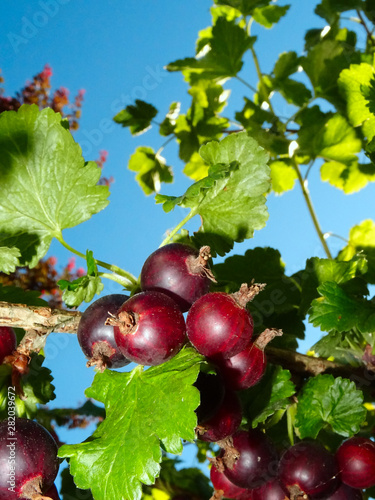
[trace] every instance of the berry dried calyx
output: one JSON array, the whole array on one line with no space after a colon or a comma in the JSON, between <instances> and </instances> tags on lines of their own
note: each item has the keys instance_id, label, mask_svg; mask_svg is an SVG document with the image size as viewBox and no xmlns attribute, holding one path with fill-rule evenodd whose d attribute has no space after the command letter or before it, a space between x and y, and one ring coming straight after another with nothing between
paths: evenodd
<instances>
[{"instance_id":1,"label":"berry dried calyx","mask_svg":"<svg viewBox=\"0 0 375 500\"><path fill-rule=\"evenodd\" d=\"M130 361L123 356L115 342L113 326L105 324L109 315L115 314L122 305L129 297L122 294L112 294L100 298L91 304L83 313L78 327L77 336L80 346L83 352L88 359L87 366L94 366L102 372L106 368L117 368L128 365Z\"/></svg>"},{"instance_id":2,"label":"berry dried calyx","mask_svg":"<svg viewBox=\"0 0 375 500\"><path fill-rule=\"evenodd\" d=\"M140 292L132 297L123 304L115 316L110 316L105 323L114 326L114 335L117 346L126 358L138 364L156 366L172 358L182 347L186 341L186 330L184 317L178 305L168 296L159 292Z\"/></svg>"},{"instance_id":3,"label":"berry dried calyx","mask_svg":"<svg viewBox=\"0 0 375 500\"><path fill-rule=\"evenodd\" d=\"M140 282L142 291L158 291L164 293L172 298L179 306L182 312L186 312L197 299L209 291L211 281L217 282L208 266L208 262L211 257L210 251L210 247L206 246L202 247L199 252L191 246L179 243L171 243L158 249L147 258L141 270Z\"/></svg>"},{"instance_id":4,"label":"berry dried calyx","mask_svg":"<svg viewBox=\"0 0 375 500\"><path fill-rule=\"evenodd\" d=\"M187 335L190 341L198 352L211 359L229 358L239 353L250 343L253 332L253 320L246 308L247 301L252 300L266 285L253 284L249 285L243 284L238 292L234 294L227 294L223 292L208 293L197 300L189 310L186 321Z\"/></svg>"}]
</instances>

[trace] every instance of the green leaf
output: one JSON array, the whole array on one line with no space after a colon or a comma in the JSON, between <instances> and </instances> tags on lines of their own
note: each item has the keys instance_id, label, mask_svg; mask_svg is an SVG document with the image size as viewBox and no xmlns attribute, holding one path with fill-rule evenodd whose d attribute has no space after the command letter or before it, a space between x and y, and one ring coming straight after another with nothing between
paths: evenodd
<instances>
[{"instance_id":1,"label":"green leaf","mask_svg":"<svg viewBox=\"0 0 375 500\"><path fill-rule=\"evenodd\" d=\"M354 162L348 165L340 162L326 162L321 167L320 171L322 180L328 182L335 187L342 190L346 194L350 194L358 191L367 186L368 182L375 182L375 164L359 164L358 162Z\"/></svg>"},{"instance_id":2,"label":"green leaf","mask_svg":"<svg viewBox=\"0 0 375 500\"><path fill-rule=\"evenodd\" d=\"M176 494L180 493L189 494L198 498L210 498L212 495L212 488L208 477L198 468L181 468L181 460L177 458L172 459L168 457L163 457L160 476L156 483L156 487L160 483L163 489Z\"/></svg>"},{"instance_id":3,"label":"green leaf","mask_svg":"<svg viewBox=\"0 0 375 500\"><path fill-rule=\"evenodd\" d=\"M335 40L327 40L323 39L309 50L307 56L302 58L301 63L315 90L315 97L324 97L335 105L339 106L343 103L338 90L338 79L341 71L349 66L351 61L350 57L351 53L345 43Z\"/></svg>"},{"instance_id":4,"label":"green leaf","mask_svg":"<svg viewBox=\"0 0 375 500\"><path fill-rule=\"evenodd\" d=\"M300 148L297 154L307 155L313 158L319 157L344 163L350 163L356 160L356 153L361 152L362 145L361 141L357 136L353 127L351 127L344 117L338 114L322 113L316 105L303 111L299 116L297 120L301 125L298 142Z\"/></svg>"},{"instance_id":5,"label":"green leaf","mask_svg":"<svg viewBox=\"0 0 375 500\"><path fill-rule=\"evenodd\" d=\"M200 233L216 236L212 247L218 254L223 255L232 247L234 241L240 242L247 238L252 237L255 229L261 229L265 224L268 217L264 194L268 191L270 183L270 170L267 164L267 155L245 131L227 137L220 142L213 141L201 147L200 154L204 161L211 166L207 176L189 187L185 194L179 197L172 197L157 195L155 199L157 203L164 202L163 209L168 212L177 205L191 209L193 214L199 214L202 219Z\"/></svg>"},{"instance_id":6,"label":"green leaf","mask_svg":"<svg viewBox=\"0 0 375 500\"><path fill-rule=\"evenodd\" d=\"M15 271L16 267L20 265L19 258L21 257L21 253L18 248L14 247L13 248L5 247L0 247L0 272L5 272L3 273L9 274Z\"/></svg>"},{"instance_id":7,"label":"green leaf","mask_svg":"<svg viewBox=\"0 0 375 500\"><path fill-rule=\"evenodd\" d=\"M238 10L245 16L252 15L255 8L263 7L270 4L271 0L215 0L215 3L219 5L227 5L232 7Z\"/></svg>"},{"instance_id":8,"label":"green leaf","mask_svg":"<svg viewBox=\"0 0 375 500\"><path fill-rule=\"evenodd\" d=\"M315 8L315 13L325 19L330 23L337 19L339 13L344 12L350 10L362 9L363 8L361 0L322 0L320 4Z\"/></svg>"},{"instance_id":9,"label":"green leaf","mask_svg":"<svg viewBox=\"0 0 375 500\"><path fill-rule=\"evenodd\" d=\"M285 78L285 79L281 81L275 80L274 83L275 90L279 91L289 104L293 104L300 107L307 103L311 99L312 95L310 90L302 83L289 78Z\"/></svg>"},{"instance_id":10,"label":"green leaf","mask_svg":"<svg viewBox=\"0 0 375 500\"><path fill-rule=\"evenodd\" d=\"M356 277L364 275L367 270L367 261L364 256L359 256L353 255L351 260L345 262L338 260L314 257L307 260L305 268L301 276L302 290L302 298L300 308L301 313L304 317L313 299L319 296L318 287L327 281L341 284L355 281ZM367 289L365 285L362 290L363 294L367 294Z\"/></svg>"},{"instance_id":11,"label":"green leaf","mask_svg":"<svg viewBox=\"0 0 375 500\"><path fill-rule=\"evenodd\" d=\"M267 5L269 6L255 8L253 12L253 16L254 20L266 28L272 28L274 24L275 24L286 14L290 7L290 5L281 6L275 5Z\"/></svg>"},{"instance_id":12,"label":"green leaf","mask_svg":"<svg viewBox=\"0 0 375 500\"><path fill-rule=\"evenodd\" d=\"M154 152L153 148L147 147L138 147L135 152L130 158L128 165L129 170L137 172L137 174L135 178L145 194L148 195L160 191L161 184L162 182L169 183L173 182L173 176L171 167L167 166L165 159L160 155Z\"/></svg>"},{"instance_id":13,"label":"green leaf","mask_svg":"<svg viewBox=\"0 0 375 500\"><path fill-rule=\"evenodd\" d=\"M204 161L198 152L194 152L189 161L185 166L183 170L183 173L195 181L199 181L208 175L208 171L209 167Z\"/></svg>"},{"instance_id":14,"label":"green leaf","mask_svg":"<svg viewBox=\"0 0 375 500\"><path fill-rule=\"evenodd\" d=\"M169 110L165 118L160 125L159 130L160 135L167 136L173 133L176 123L177 118L180 112L181 104L180 102L172 102L170 106Z\"/></svg>"},{"instance_id":15,"label":"green leaf","mask_svg":"<svg viewBox=\"0 0 375 500\"><path fill-rule=\"evenodd\" d=\"M129 105L124 109L115 115L113 119L115 122L120 124L124 127L129 127L132 135L138 135L143 133L150 128L152 120L157 114L157 109L152 105L141 100L137 99L135 102L135 105Z\"/></svg>"},{"instance_id":16,"label":"green leaf","mask_svg":"<svg viewBox=\"0 0 375 500\"><path fill-rule=\"evenodd\" d=\"M61 290L63 290L63 295L62 297L67 306L72 307L76 306L77 307L84 301L89 302L94 298L95 294L99 294L104 289L104 285L102 284L101 279L98 275L97 267L93 256L93 252L88 250L86 253L87 267L87 275L81 277L71 282L64 280L59 280L57 283Z\"/></svg>"},{"instance_id":17,"label":"green leaf","mask_svg":"<svg viewBox=\"0 0 375 500\"><path fill-rule=\"evenodd\" d=\"M8 398L13 395L15 396L14 403L17 417L33 419L37 413L38 405L47 403L55 398L54 387L52 384L53 378L49 369L42 366L44 360L43 356L32 353L29 367L29 372L21 377L21 387L24 393L24 398L21 398L14 392L7 389L12 386L11 375L12 369L10 365L0 365L0 420L7 418L8 412Z\"/></svg>"},{"instance_id":18,"label":"green leaf","mask_svg":"<svg viewBox=\"0 0 375 500\"><path fill-rule=\"evenodd\" d=\"M161 456L160 441L167 453L180 454L183 450L181 439L193 441L195 437L196 416L194 412L199 403L199 391L191 385L196 381L199 370L199 366L203 359L194 349L185 348L169 362L144 370L140 365L128 374L108 370L97 374L91 387L86 391L86 395L104 403L106 410L106 418L94 433L90 439L80 444L62 446L59 451L59 457L70 457L70 470L78 487L82 489L91 488L94 498L98 500L129 498L136 500L141 499L141 482L145 484L153 484L160 471Z\"/></svg>"},{"instance_id":19,"label":"green leaf","mask_svg":"<svg viewBox=\"0 0 375 500\"><path fill-rule=\"evenodd\" d=\"M309 437L315 439L320 431L320 430L328 428L340 435L346 437L352 436L358 432L366 416L366 410L363 405L363 395L361 391L356 389L355 383L349 380L338 377L336 379L331 375L322 374L311 378L305 385L301 393L298 397L296 420L295 424L298 429L302 439Z\"/></svg>"},{"instance_id":20,"label":"green leaf","mask_svg":"<svg viewBox=\"0 0 375 500\"><path fill-rule=\"evenodd\" d=\"M230 21L223 17L219 17L212 29L212 37L207 40L209 50L203 57L197 58L187 58L170 63L166 68L170 71L187 71L188 74L194 74L194 82L200 79L207 80L218 80L236 76L241 69L243 64L242 59L244 54L253 44L255 39L247 35L246 30L235 24L235 21Z\"/></svg>"},{"instance_id":21,"label":"green leaf","mask_svg":"<svg viewBox=\"0 0 375 500\"><path fill-rule=\"evenodd\" d=\"M61 115L48 108L40 111L36 105L22 105L18 112L8 111L0 114L0 141L2 154L0 160L0 246L17 247L21 253L20 263L32 267L46 254L53 237L59 237L63 229L76 226L107 206L108 187L96 185L101 175L101 170L95 162L84 163L79 144L75 143L71 134L61 124Z\"/></svg>"},{"instance_id":22,"label":"green leaf","mask_svg":"<svg viewBox=\"0 0 375 500\"><path fill-rule=\"evenodd\" d=\"M286 79L292 74L298 71L298 68L300 64L300 59L295 51L291 51L289 52L284 52L280 54L278 59L275 64L273 72L275 79L280 81Z\"/></svg>"},{"instance_id":23,"label":"green leaf","mask_svg":"<svg viewBox=\"0 0 375 500\"><path fill-rule=\"evenodd\" d=\"M291 373L279 366L269 364L263 377L257 385L245 391L241 391L239 395L243 404L243 410L246 419L251 422L253 428L257 427L258 423L263 423L271 416L280 410L285 410L291 403L289 398L295 394L296 390L291 378Z\"/></svg>"},{"instance_id":24,"label":"green leaf","mask_svg":"<svg viewBox=\"0 0 375 500\"><path fill-rule=\"evenodd\" d=\"M349 69L345 69L340 75L339 82L339 87L347 102L347 110L349 119L354 127L362 125L364 134L370 141L375 135L375 115L370 111L369 102L365 95L368 88L375 75L373 67L365 62L361 64L352 64Z\"/></svg>"},{"instance_id":25,"label":"green leaf","mask_svg":"<svg viewBox=\"0 0 375 500\"><path fill-rule=\"evenodd\" d=\"M281 195L281 194L294 188L295 182L298 177L295 168L287 161L275 161L270 163L271 173L272 190L277 194Z\"/></svg>"},{"instance_id":26,"label":"green leaf","mask_svg":"<svg viewBox=\"0 0 375 500\"><path fill-rule=\"evenodd\" d=\"M368 271L365 277L369 283L375 284L375 221L368 219L350 229L348 245L340 252L338 259L345 261L352 259L356 254L361 252L366 256L368 263Z\"/></svg>"},{"instance_id":27,"label":"green leaf","mask_svg":"<svg viewBox=\"0 0 375 500\"><path fill-rule=\"evenodd\" d=\"M311 349L316 355L327 358L334 359L335 361L353 366L363 366L362 358L363 354L363 336L356 330L352 330L348 332L342 332L332 331L323 336L320 340L313 345Z\"/></svg>"},{"instance_id":28,"label":"green leaf","mask_svg":"<svg viewBox=\"0 0 375 500\"><path fill-rule=\"evenodd\" d=\"M23 290L22 288L11 286L3 286L0 282L0 301L12 303L16 303L28 305L39 306L48 306L47 302L40 298L40 291Z\"/></svg>"},{"instance_id":29,"label":"green leaf","mask_svg":"<svg viewBox=\"0 0 375 500\"><path fill-rule=\"evenodd\" d=\"M62 496L62 500L94 500L89 489L85 490L81 490L77 488L71 475L69 471L69 468L65 468L61 473L61 484L60 495Z\"/></svg>"},{"instance_id":30,"label":"green leaf","mask_svg":"<svg viewBox=\"0 0 375 500\"><path fill-rule=\"evenodd\" d=\"M343 332L356 328L363 334L371 334L375 340L375 304L371 301L355 298L349 295L335 282L326 282L317 288L321 297L313 301L309 313L309 320L314 326L318 326L324 331L328 332L332 330Z\"/></svg>"}]
</instances>

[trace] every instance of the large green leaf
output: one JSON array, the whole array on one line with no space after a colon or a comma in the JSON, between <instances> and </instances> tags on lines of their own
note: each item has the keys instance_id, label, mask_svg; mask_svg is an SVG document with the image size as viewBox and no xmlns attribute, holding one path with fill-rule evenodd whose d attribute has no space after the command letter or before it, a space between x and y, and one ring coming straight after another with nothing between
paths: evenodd
<instances>
[{"instance_id":1,"label":"large green leaf","mask_svg":"<svg viewBox=\"0 0 375 500\"><path fill-rule=\"evenodd\" d=\"M302 298L300 308L303 317L310 306L313 299L320 295L317 290L319 286L328 281L334 282L340 284L350 282L360 285L355 278L360 277L367 271L367 261L364 256L357 256L353 255L351 260L345 262L338 260L314 257L307 260L305 268L301 276L302 294ZM361 292L367 294L367 289L364 283Z\"/></svg>"},{"instance_id":2,"label":"large green leaf","mask_svg":"<svg viewBox=\"0 0 375 500\"><path fill-rule=\"evenodd\" d=\"M336 379L331 375L324 374L311 378L305 385L301 393L298 397L298 401L296 419L296 426L302 439L309 437L315 439L320 431L326 428L330 429L344 437L349 437L357 433L366 416L366 410L363 404L363 395L361 391L356 389L355 383L349 380L338 377Z\"/></svg>"},{"instance_id":3,"label":"large green leaf","mask_svg":"<svg viewBox=\"0 0 375 500\"><path fill-rule=\"evenodd\" d=\"M322 165L320 170L321 174L321 179L328 182L335 187L345 192L343 193L350 194L356 192L367 186L368 182L375 182L375 164L359 164L356 160L350 164L346 164L332 161L331 162L327 162Z\"/></svg>"},{"instance_id":4,"label":"large green leaf","mask_svg":"<svg viewBox=\"0 0 375 500\"><path fill-rule=\"evenodd\" d=\"M346 45L340 41L335 40L323 39L309 50L307 55L302 60L302 65L315 90L315 96L325 98L336 105L340 105L342 101L338 91L338 78L342 70L350 66L350 53Z\"/></svg>"},{"instance_id":5,"label":"large green leaf","mask_svg":"<svg viewBox=\"0 0 375 500\"><path fill-rule=\"evenodd\" d=\"M361 252L366 256L368 263L368 271L365 277L370 283L375 284L375 221L368 219L350 229L348 244L339 254L338 259L346 261L352 259L356 254Z\"/></svg>"},{"instance_id":6,"label":"large green leaf","mask_svg":"<svg viewBox=\"0 0 375 500\"><path fill-rule=\"evenodd\" d=\"M73 139L72 134L61 124L61 115L48 108L40 111L36 105L24 105L16 112L12 111L0 113L0 246L19 248L21 255L20 261L22 265L34 266L46 253L53 237L59 237L63 229L75 226L87 220L107 205L108 187L96 185L102 172L95 162L85 163L81 153L81 148Z\"/></svg>"},{"instance_id":7,"label":"large green leaf","mask_svg":"<svg viewBox=\"0 0 375 500\"><path fill-rule=\"evenodd\" d=\"M15 247L11 248L7 247L0 247L0 272L3 272L9 274L15 271L16 267L20 265L19 258L21 257L21 253L19 249Z\"/></svg>"},{"instance_id":8,"label":"large green leaf","mask_svg":"<svg viewBox=\"0 0 375 500\"><path fill-rule=\"evenodd\" d=\"M230 21L224 17L219 17L212 29L212 36L207 39L209 51L203 57L195 58L192 57L178 60L167 65L168 71L187 71L187 74L194 74L194 81L201 79L223 79L236 76L241 69L243 64L242 59L245 52L251 47L254 42L254 37L249 37L244 29L237 25L234 21Z\"/></svg>"},{"instance_id":9,"label":"large green leaf","mask_svg":"<svg viewBox=\"0 0 375 500\"><path fill-rule=\"evenodd\" d=\"M369 101L365 95L368 95L367 91L375 75L374 68L370 65L366 63L351 65L349 69L345 69L340 75L339 82L338 81L340 90L345 97L347 102L347 112L352 125L356 127L362 125L364 134L370 141L375 135L375 116L370 110Z\"/></svg>"},{"instance_id":10,"label":"large green leaf","mask_svg":"<svg viewBox=\"0 0 375 500\"><path fill-rule=\"evenodd\" d=\"M170 211L177 205L188 208L195 214L199 214L202 219L200 233L207 236L214 235L212 250L222 255L232 248L234 241L240 242L247 238L252 237L255 229L261 229L265 224L268 217L265 195L270 186L270 170L267 164L267 154L245 131L227 137L220 142L213 141L200 148L200 154L204 161L211 165L208 175L188 188L184 195L176 197L157 195L155 199L159 202L163 202L164 211Z\"/></svg>"},{"instance_id":11,"label":"large green leaf","mask_svg":"<svg viewBox=\"0 0 375 500\"><path fill-rule=\"evenodd\" d=\"M367 340L372 340L371 345L374 345L375 333L375 304L371 301L356 298L348 294L336 282L326 282L317 289L321 297L314 300L309 311L309 320L314 326L318 326L324 331L328 332L334 330L341 332L348 331L355 328L365 335Z\"/></svg>"},{"instance_id":12,"label":"large green leaf","mask_svg":"<svg viewBox=\"0 0 375 500\"><path fill-rule=\"evenodd\" d=\"M273 365L268 365L265 373L260 382L255 386L245 391L239 393L243 406L243 410L246 420L251 421L253 429L260 423L264 423L268 418L280 410L285 410L291 403L290 397L294 395L296 391L294 383L291 380L291 374L288 370L284 370L281 366Z\"/></svg>"},{"instance_id":13,"label":"large green leaf","mask_svg":"<svg viewBox=\"0 0 375 500\"><path fill-rule=\"evenodd\" d=\"M159 366L150 368L145 371L139 366L129 373L121 373L107 370L101 374L97 374L91 387L86 391L86 395L104 403L106 410L106 418L89 440L77 445L66 445L60 448L59 457L70 457L70 471L78 487L82 489L91 489L95 500L117 500L130 498L136 500L141 499L141 483L153 484L160 471L160 464L162 457L161 442L167 453L180 454L183 448L181 439L193 441L195 437L196 416L193 410L199 405L199 391L191 385L196 381L202 357L193 349L187 347L170 361Z\"/></svg>"},{"instance_id":14,"label":"large green leaf","mask_svg":"<svg viewBox=\"0 0 375 500\"><path fill-rule=\"evenodd\" d=\"M356 160L356 154L360 151L362 146L361 141L357 136L353 127L348 123L344 117L338 114L322 113L316 105L303 111L298 117L298 121L301 125L298 142L300 147L298 154L307 155L313 158L321 157L327 160L331 160L346 163L350 163Z\"/></svg>"}]
</instances>

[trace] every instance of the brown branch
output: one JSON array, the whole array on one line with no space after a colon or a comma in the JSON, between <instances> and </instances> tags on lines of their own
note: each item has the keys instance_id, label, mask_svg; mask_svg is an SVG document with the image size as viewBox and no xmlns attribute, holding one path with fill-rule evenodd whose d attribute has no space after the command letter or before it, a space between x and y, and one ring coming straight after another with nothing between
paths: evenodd
<instances>
[{"instance_id":1,"label":"brown branch","mask_svg":"<svg viewBox=\"0 0 375 500\"><path fill-rule=\"evenodd\" d=\"M43 307L38 307L4 302L0 302L0 326L6 326L22 328L28 331L31 338L46 335L52 332L76 334L81 316L81 312ZM302 354L294 351L267 346L265 350L269 362L280 365L294 373L303 376L313 376L324 373L330 373L336 376L342 376L367 385L372 385L375 381L375 367L369 364L356 367Z\"/></svg>"},{"instance_id":2,"label":"brown branch","mask_svg":"<svg viewBox=\"0 0 375 500\"><path fill-rule=\"evenodd\" d=\"M375 46L375 41L372 34L369 29L359 9L357 9L356 12L360 21L360 23L364 28L366 32L368 39L373 46Z\"/></svg>"},{"instance_id":3,"label":"brown branch","mask_svg":"<svg viewBox=\"0 0 375 500\"><path fill-rule=\"evenodd\" d=\"M0 301L0 326L7 326L26 329L24 330L34 330L41 334L48 334L54 331L56 332L76 334L81 314L79 311L70 311L59 309L54 309L47 307L28 306L23 304L16 304Z\"/></svg>"}]
</instances>

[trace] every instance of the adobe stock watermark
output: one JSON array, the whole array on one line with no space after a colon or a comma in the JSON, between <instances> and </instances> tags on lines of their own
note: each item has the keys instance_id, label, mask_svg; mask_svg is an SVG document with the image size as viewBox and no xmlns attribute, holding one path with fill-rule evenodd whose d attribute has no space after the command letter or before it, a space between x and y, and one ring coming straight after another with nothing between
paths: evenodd
<instances>
[{"instance_id":1,"label":"adobe stock watermark","mask_svg":"<svg viewBox=\"0 0 375 500\"><path fill-rule=\"evenodd\" d=\"M113 100L110 106L111 115L114 115L136 100L145 100L151 91L155 90L162 82L167 75L167 73L161 65L145 66L145 73L139 85L134 86L129 93L124 93ZM86 140L80 140L79 143L82 149L82 153L84 157L92 153L94 148L97 148L102 143L104 136L112 133L117 125L114 122L112 118L105 118L101 120L96 127L89 130L83 128L82 133Z\"/></svg>"},{"instance_id":2,"label":"adobe stock watermark","mask_svg":"<svg viewBox=\"0 0 375 500\"><path fill-rule=\"evenodd\" d=\"M16 426L16 412L15 408L16 388L12 386L8 386L7 421L7 442L6 446L9 450L8 463L8 471L7 473L8 477L7 481L8 487L8 491L15 493L16 481L16 447L17 441L15 424Z\"/></svg>"},{"instance_id":3,"label":"adobe stock watermark","mask_svg":"<svg viewBox=\"0 0 375 500\"><path fill-rule=\"evenodd\" d=\"M30 17L23 16L21 19L21 28L18 33L12 32L7 33L7 37L15 53L18 54L23 46L28 44L34 37L38 35L39 31L47 25L50 19L55 17L59 12L61 7L71 2L71 0L40 0L38 4L40 8Z\"/></svg>"}]
</instances>

